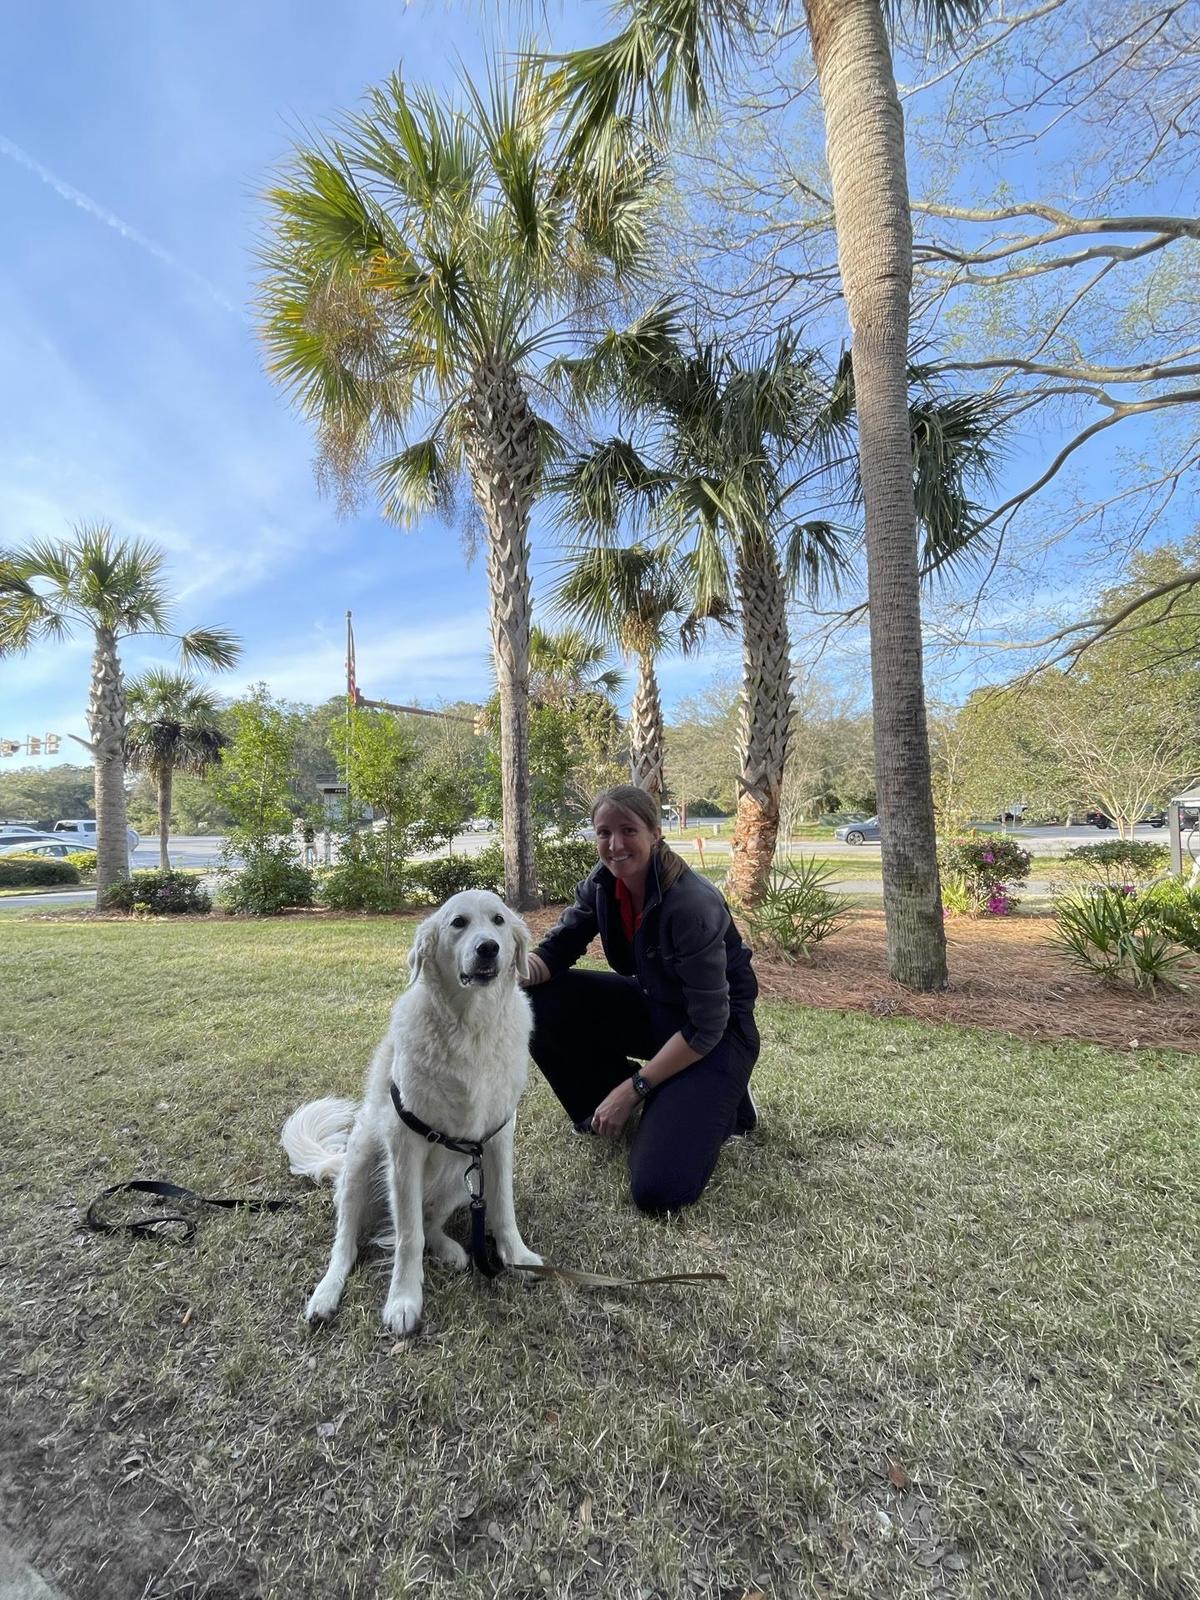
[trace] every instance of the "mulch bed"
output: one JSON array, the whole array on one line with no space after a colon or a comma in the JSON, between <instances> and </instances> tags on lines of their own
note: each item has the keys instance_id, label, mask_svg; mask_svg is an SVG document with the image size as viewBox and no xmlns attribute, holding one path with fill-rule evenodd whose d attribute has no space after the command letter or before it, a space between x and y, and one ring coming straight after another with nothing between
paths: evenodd
<instances>
[{"instance_id":1,"label":"mulch bed","mask_svg":"<svg viewBox=\"0 0 1200 1600\"><path fill-rule=\"evenodd\" d=\"M1154 997L1108 985L1077 970L1050 945L1054 919L1029 915L988 919L949 918L946 925L950 987L943 992L916 994L888 977L883 909L856 909L852 919L816 951L811 963L789 964L756 947L754 962L763 998L841 1011L865 1011L878 1016L896 1016L1002 1031L1023 1039L1090 1042L1116 1049L1166 1048L1200 1052L1200 970L1193 975L1193 987L1184 995L1163 991ZM532 913L527 919L538 937L557 919L555 910Z\"/></svg>"}]
</instances>

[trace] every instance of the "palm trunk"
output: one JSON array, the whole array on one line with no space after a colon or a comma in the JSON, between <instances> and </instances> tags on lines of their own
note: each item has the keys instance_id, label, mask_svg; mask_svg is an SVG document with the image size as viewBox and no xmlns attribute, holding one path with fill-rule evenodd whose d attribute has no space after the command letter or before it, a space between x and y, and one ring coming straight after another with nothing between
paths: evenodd
<instances>
[{"instance_id":1,"label":"palm trunk","mask_svg":"<svg viewBox=\"0 0 1200 1600\"><path fill-rule=\"evenodd\" d=\"M500 750L506 900L517 910L528 910L539 904L535 868L529 762L529 670L531 602L528 568L528 525L537 483L538 449L537 424L517 375L504 363L494 358L479 364L467 402L467 450L473 489L487 528L487 553L492 641L500 704Z\"/></svg>"},{"instance_id":2,"label":"palm trunk","mask_svg":"<svg viewBox=\"0 0 1200 1600\"><path fill-rule=\"evenodd\" d=\"M631 710L631 777L633 784L660 800L663 787L664 755L664 737L663 716L653 654L647 651L638 655L638 679Z\"/></svg>"},{"instance_id":3,"label":"palm trunk","mask_svg":"<svg viewBox=\"0 0 1200 1600\"><path fill-rule=\"evenodd\" d=\"M776 552L767 540L758 538L739 546L736 580L743 638L743 676L741 706L739 799L726 888L727 898L748 909L761 903L773 861L780 820L780 805L792 710L790 651L783 578Z\"/></svg>"},{"instance_id":4,"label":"palm trunk","mask_svg":"<svg viewBox=\"0 0 1200 1600\"><path fill-rule=\"evenodd\" d=\"M167 766L158 775L157 793L158 806L160 870L165 873L170 871L168 847L173 784L173 770Z\"/></svg>"},{"instance_id":5,"label":"palm trunk","mask_svg":"<svg viewBox=\"0 0 1200 1600\"><path fill-rule=\"evenodd\" d=\"M912 989L929 990L946 984L945 940L936 856L936 838L923 685L920 599L907 388L908 334L912 244L902 117L880 0L804 0L825 116L841 276L851 328L866 532L876 772L889 964L891 976Z\"/></svg>"},{"instance_id":6,"label":"palm trunk","mask_svg":"<svg viewBox=\"0 0 1200 1600\"><path fill-rule=\"evenodd\" d=\"M94 790L97 825L97 905L102 902L107 887L129 876L124 754L125 724L125 697L115 634L97 627L89 702L89 725L94 764Z\"/></svg>"}]
</instances>

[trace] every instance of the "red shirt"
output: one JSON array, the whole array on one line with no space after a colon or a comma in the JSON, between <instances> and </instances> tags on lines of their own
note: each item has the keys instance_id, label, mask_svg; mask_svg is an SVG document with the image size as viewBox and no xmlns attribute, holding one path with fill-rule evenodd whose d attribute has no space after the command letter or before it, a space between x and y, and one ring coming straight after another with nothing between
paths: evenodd
<instances>
[{"instance_id":1,"label":"red shirt","mask_svg":"<svg viewBox=\"0 0 1200 1600\"><path fill-rule=\"evenodd\" d=\"M632 897L624 881L616 879L615 895L624 931L631 945L643 919L643 912L634 913Z\"/></svg>"}]
</instances>

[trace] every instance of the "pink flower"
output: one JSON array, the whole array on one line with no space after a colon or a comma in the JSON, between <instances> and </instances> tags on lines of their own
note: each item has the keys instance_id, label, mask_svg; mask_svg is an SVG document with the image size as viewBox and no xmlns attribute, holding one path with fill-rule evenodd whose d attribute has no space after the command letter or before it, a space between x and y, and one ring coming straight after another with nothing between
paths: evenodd
<instances>
[{"instance_id":1,"label":"pink flower","mask_svg":"<svg viewBox=\"0 0 1200 1600\"><path fill-rule=\"evenodd\" d=\"M982 856L982 860L987 863L994 863L995 858L993 853L989 852L985 852Z\"/></svg>"}]
</instances>

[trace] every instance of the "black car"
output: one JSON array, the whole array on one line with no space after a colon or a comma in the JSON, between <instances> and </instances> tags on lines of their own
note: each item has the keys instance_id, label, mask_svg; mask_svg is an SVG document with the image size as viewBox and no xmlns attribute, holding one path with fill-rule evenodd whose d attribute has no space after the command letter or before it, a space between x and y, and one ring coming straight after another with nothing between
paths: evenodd
<instances>
[{"instance_id":1,"label":"black car","mask_svg":"<svg viewBox=\"0 0 1200 1600\"><path fill-rule=\"evenodd\" d=\"M1088 810L1085 816L1085 821L1101 830L1115 826L1114 821L1104 812L1098 809ZM1166 813L1160 809L1147 809L1138 820L1140 824L1148 824L1153 827L1158 828L1166 825Z\"/></svg>"}]
</instances>

